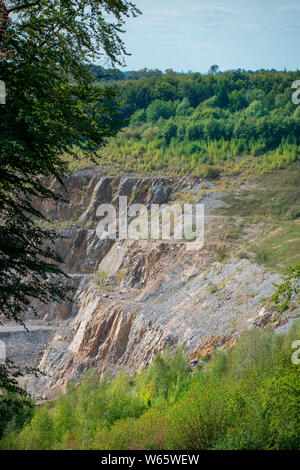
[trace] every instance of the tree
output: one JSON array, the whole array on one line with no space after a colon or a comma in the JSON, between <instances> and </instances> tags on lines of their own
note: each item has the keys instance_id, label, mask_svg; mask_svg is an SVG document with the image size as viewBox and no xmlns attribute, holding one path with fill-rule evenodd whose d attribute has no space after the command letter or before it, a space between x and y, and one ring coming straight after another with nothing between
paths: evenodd
<instances>
[{"instance_id":1,"label":"tree","mask_svg":"<svg viewBox=\"0 0 300 470\"><path fill-rule=\"evenodd\" d=\"M126 0L31 0L0 0L0 78L5 82L7 91L7 104L1 106L0 125L0 303L1 319L10 318L23 323L22 315L33 297L47 303L50 299L61 300L66 296L64 275L58 265L61 261L52 246L58 235L54 231L41 229L35 221L44 217L32 200L57 199L62 197L48 188L44 178L54 178L61 183L68 168L61 155L74 154L74 145L93 159L96 151L104 142L105 138L115 134L120 124L115 118L116 104L115 94L109 88L95 87L89 68L92 60L108 58L112 65L124 63L125 47L120 35L126 18L140 13L133 3ZM5 375L4 370L0 378L0 387L7 387L7 380L1 380Z\"/></svg>"},{"instance_id":2,"label":"tree","mask_svg":"<svg viewBox=\"0 0 300 470\"><path fill-rule=\"evenodd\" d=\"M248 104L247 99L246 99L244 90L238 91L239 90L234 90L230 95L230 104L233 111L238 111L248 106Z\"/></svg>"},{"instance_id":3,"label":"tree","mask_svg":"<svg viewBox=\"0 0 300 470\"><path fill-rule=\"evenodd\" d=\"M177 126L172 122L168 121L162 130L161 134L165 139L166 143L169 144L172 138L172 137L176 137L177 133Z\"/></svg>"},{"instance_id":4,"label":"tree","mask_svg":"<svg viewBox=\"0 0 300 470\"><path fill-rule=\"evenodd\" d=\"M186 116L190 114L191 114L192 108L190 107L190 103L189 99L185 97L177 107L176 110L176 115L181 116Z\"/></svg>"},{"instance_id":5,"label":"tree","mask_svg":"<svg viewBox=\"0 0 300 470\"><path fill-rule=\"evenodd\" d=\"M219 70L219 66L215 64L213 65L209 68L209 69L208 73L213 75L217 74Z\"/></svg>"},{"instance_id":6,"label":"tree","mask_svg":"<svg viewBox=\"0 0 300 470\"><path fill-rule=\"evenodd\" d=\"M168 75L174 75L172 76L176 75L176 73L172 68L169 68L165 70L165 74Z\"/></svg>"},{"instance_id":7,"label":"tree","mask_svg":"<svg viewBox=\"0 0 300 470\"><path fill-rule=\"evenodd\" d=\"M248 107L245 111L245 115L248 117L252 117L259 118L264 116L265 114L266 116L266 112L261 102L254 100Z\"/></svg>"},{"instance_id":8,"label":"tree","mask_svg":"<svg viewBox=\"0 0 300 470\"><path fill-rule=\"evenodd\" d=\"M225 108L228 106L229 102L229 98L225 83L224 82L217 94L215 104L216 106L221 108Z\"/></svg>"},{"instance_id":9,"label":"tree","mask_svg":"<svg viewBox=\"0 0 300 470\"><path fill-rule=\"evenodd\" d=\"M175 107L172 102L168 102L160 100L154 100L149 106L146 111L147 115L147 119L148 121L153 123L157 122L160 118L168 119L173 115L175 114Z\"/></svg>"},{"instance_id":10,"label":"tree","mask_svg":"<svg viewBox=\"0 0 300 470\"><path fill-rule=\"evenodd\" d=\"M186 127L186 134L188 138L188 140L192 141L197 140L201 140L199 139L203 138L204 128L202 122L190 122Z\"/></svg>"},{"instance_id":11,"label":"tree","mask_svg":"<svg viewBox=\"0 0 300 470\"><path fill-rule=\"evenodd\" d=\"M6 391L0 398L0 439L1 439L6 430L8 425L13 422L14 424L14 428L20 430L32 417L34 413L34 404L33 400L28 397L20 395L19 396L14 393L10 393Z\"/></svg>"}]
</instances>

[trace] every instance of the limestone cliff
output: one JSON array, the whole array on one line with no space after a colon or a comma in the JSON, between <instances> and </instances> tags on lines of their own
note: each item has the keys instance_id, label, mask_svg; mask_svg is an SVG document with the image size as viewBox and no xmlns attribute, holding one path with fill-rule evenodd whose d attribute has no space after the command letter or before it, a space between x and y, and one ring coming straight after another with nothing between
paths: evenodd
<instances>
[{"instance_id":1,"label":"limestone cliff","mask_svg":"<svg viewBox=\"0 0 300 470\"><path fill-rule=\"evenodd\" d=\"M267 324L275 315L266 299L274 292L274 284L281 278L249 260L236 258L233 254L223 261L216 256L231 247L224 247L222 218L214 217L214 210L222 204L222 193L215 190L214 185L206 180L127 177L111 177L100 174L94 168L75 172L66 181L68 203L48 203L42 208L62 236L56 247L65 260L65 268L74 287L73 300L62 304L38 305L39 317L28 319L29 334L11 325L0 328L0 337L7 341L8 351L20 362L28 362L40 368L45 375L37 379L29 378L29 387L38 397L51 398L70 380L78 378L87 368L96 367L100 376L107 371L116 372L125 366L131 373L150 363L158 351L183 343L192 358L202 356L235 340L242 330L254 324ZM137 241L133 240L116 241L99 239L95 231L98 220L96 213L98 206L103 203L117 204L118 196L127 195L131 203L160 204L175 201L201 202L205 205L206 227L204 248L197 251L187 251L186 244L146 240Z\"/></svg>"}]
</instances>

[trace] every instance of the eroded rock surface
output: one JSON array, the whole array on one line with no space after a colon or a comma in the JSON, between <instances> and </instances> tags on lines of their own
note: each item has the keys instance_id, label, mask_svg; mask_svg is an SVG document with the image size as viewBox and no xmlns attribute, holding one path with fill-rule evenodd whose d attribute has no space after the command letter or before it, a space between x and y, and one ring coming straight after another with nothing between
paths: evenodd
<instances>
[{"instance_id":1,"label":"eroded rock surface","mask_svg":"<svg viewBox=\"0 0 300 470\"><path fill-rule=\"evenodd\" d=\"M39 307L39 319L30 319L31 332L27 333L0 327L0 339L5 338L11 355L18 361L27 361L33 366L39 366L45 375L37 379L30 378L28 386L38 397L53 398L71 380L76 380L88 368L95 367L101 376L107 371L115 373L123 367L133 372L150 363L158 351L183 343L192 358L203 356L236 340L242 330L252 325L265 325L275 317L267 301L280 277L246 259L238 259L232 255L222 262L216 261L216 253L225 249L222 234L222 221L213 220L213 210L222 204L222 196L210 182L183 178L179 181L161 178L143 178L137 177L113 178L99 174L94 169L74 172L66 181L69 203L48 203L43 209L63 236L57 245L58 252L66 259L65 268L70 275L74 289L73 300L60 304L55 303ZM130 203L158 204L188 199L205 204L206 223L205 244L203 250L187 251L186 244L146 240L100 240L96 233L97 217L96 212L99 204L112 202L116 208L120 194L128 196Z\"/></svg>"}]
</instances>

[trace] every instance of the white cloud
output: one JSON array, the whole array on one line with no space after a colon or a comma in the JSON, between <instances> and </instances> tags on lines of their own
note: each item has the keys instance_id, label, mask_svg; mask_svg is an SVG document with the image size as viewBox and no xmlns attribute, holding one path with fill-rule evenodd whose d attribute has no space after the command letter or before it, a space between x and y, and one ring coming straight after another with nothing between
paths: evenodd
<instances>
[{"instance_id":1,"label":"white cloud","mask_svg":"<svg viewBox=\"0 0 300 470\"><path fill-rule=\"evenodd\" d=\"M177 17L182 15L182 13L180 10L176 9L171 9L173 10L152 10L145 12L148 14L158 16L156 15L163 16Z\"/></svg>"},{"instance_id":2,"label":"white cloud","mask_svg":"<svg viewBox=\"0 0 300 470\"><path fill-rule=\"evenodd\" d=\"M276 9L279 11L300 11L300 6L283 6Z\"/></svg>"},{"instance_id":3,"label":"white cloud","mask_svg":"<svg viewBox=\"0 0 300 470\"><path fill-rule=\"evenodd\" d=\"M225 7L213 6L200 6L196 7L190 8L192 9L190 10L195 12L198 11L205 11L213 13L221 12L222 13L238 14L239 12L235 10L230 9Z\"/></svg>"},{"instance_id":4,"label":"white cloud","mask_svg":"<svg viewBox=\"0 0 300 470\"><path fill-rule=\"evenodd\" d=\"M199 6L195 7L178 10L180 9L169 9L159 10L157 9L144 12L151 15L159 16L178 17L186 16L191 14L191 12L196 12L200 11L210 13L222 13L235 14L239 14L240 12L235 10L224 7L218 6Z\"/></svg>"}]
</instances>

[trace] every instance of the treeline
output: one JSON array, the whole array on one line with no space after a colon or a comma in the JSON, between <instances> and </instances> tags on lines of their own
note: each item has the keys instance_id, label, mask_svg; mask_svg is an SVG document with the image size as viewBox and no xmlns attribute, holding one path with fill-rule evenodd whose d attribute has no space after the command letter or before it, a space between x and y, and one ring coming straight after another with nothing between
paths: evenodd
<instances>
[{"instance_id":1,"label":"treeline","mask_svg":"<svg viewBox=\"0 0 300 470\"><path fill-rule=\"evenodd\" d=\"M111 68L107 69L98 65L89 67L89 69L96 81L101 82L109 81L128 80L137 80L141 78L157 76L162 76L163 72L157 69L151 69L145 68L138 71L129 71L123 72L120 70L115 68Z\"/></svg>"},{"instance_id":2,"label":"treeline","mask_svg":"<svg viewBox=\"0 0 300 470\"><path fill-rule=\"evenodd\" d=\"M109 161L126 159L130 163L130 158L135 159L137 164L146 163L150 169L159 169L165 166L188 167L191 171L204 165L223 165L224 160L231 160L240 155L261 156L269 152L278 153L274 157L277 166L282 163L296 160L299 154L300 136L300 107L292 104L292 83L299 78L299 74L295 72L262 71L257 73L237 71L223 73L203 75L197 73L185 75L170 73L136 80L110 81L109 86L114 88L120 98L119 107L119 118L127 121L128 127L123 130L116 139L112 139L104 153Z\"/></svg>"},{"instance_id":3,"label":"treeline","mask_svg":"<svg viewBox=\"0 0 300 470\"><path fill-rule=\"evenodd\" d=\"M128 80L120 82L110 83L110 85L119 91L123 102L122 111L122 116L128 119L136 110L145 109L155 100L170 101L179 103L186 98L194 109L203 104L210 108L223 108L235 112L247 107L255 100L259 100L267 112L282 107L289 115L295 111L295 106L291 101L292 90L290 85L299 78L299 72L272 72L268 71L254 72L230 71L225 73L203 75L199 73L185 75L172 73L150 77L141 78L137 80ZM205 103L209 98L214 98L211 102ZM289 103L288 109L284 107Z\"/></svg>"},{"instance_id":4,"label":"treeline","mask_svg":"<svg viewBox=\"0 0 300 470\"><path fill-rule=\"evenodd\" d=\"M114 379L107 377L101 383L94 371L87 372L80 384L69 384L67 392L55 401L36 408L34 418L27 417L27 423L22 430L19 422L10 422L0 443L2 449L159 449L189 449L193 450L212 449L300 449L300 377L296 351L293 352L293 342L300 337L300 321L293 324L288 333L281 335L275 334L272 328L264 329L254 328L245 332L233 348L217 352L211 358L205 357L193 372L188 365L188 360L181 348L172 353L158 354L151 366L142 370L134 377L129 377L124 370Z\"/></svg>"}]
</instances>

